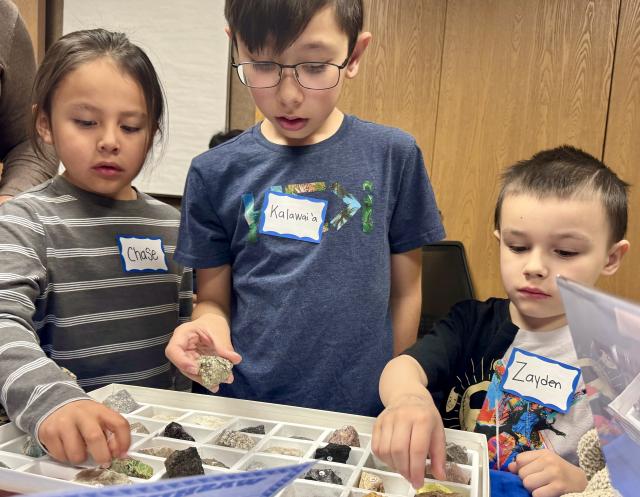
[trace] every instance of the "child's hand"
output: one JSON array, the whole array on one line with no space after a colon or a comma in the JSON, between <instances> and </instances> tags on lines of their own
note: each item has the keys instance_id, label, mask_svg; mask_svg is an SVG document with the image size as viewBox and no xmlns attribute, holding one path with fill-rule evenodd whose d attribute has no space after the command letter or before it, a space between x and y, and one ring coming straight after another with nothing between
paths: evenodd
<instances>
[{"instance_id":1,"label":"child's hand","mask_svg":"<svg viewBox=\"0 0 640 497\"><path fill-rule=\"evenodd\" d=\"M130 427L126 419L119 414L100 403L92 400L79 400L64 405L45 418L41 424L37 433L39 441L45 446L51 456L60 461L79 465L87 459L88 454L100 465L109 465L113 458L125 456L131 442Z\"/></svg>"},{"instance_id":2,"label":"child's hand","mask_svg":"<svg viewBox=\"0 0 640 497\"><path fill-rule=\"evenodd\" d=\"M405 395L393 400L379 416L375 422L372 440L372 449L375 454L406 478L415 488L419 488L423 485L425 474L425 461L429 453L432 463L433 474L440 479L445 479L445 471L444 467L446 457L444 429L441 417L429 393L425 391L425 395Z\"/></svg>"},{"instance_id":3,"label":"child's hand","mask_svg":"<svg viewBox=\"0 0 640 497\"><path fill-rule=\"evenodd\" d=\"M174 332L165 350L166 356L184 375L201 384L202 380L198 374L198 367L197 360L202 355L216 355L227 359L235 365L241 361L241 356L234 351L231 343L229 327L226 320L218 316L207 314L191 322L180 325ZM233 381L232 373L224 382L229 383ZM218 386L209 389L213 392L217 392Z\"/></svg>"},{"instance_id":4,"label":"child's hand","mask_svg":"<svg viewBox=\"0 0 640 497\"><path fill-rule=\"evenodd\" d=\"M519 474L525 488L531 492L533 497L557 497L566 493L581 492L587 487L587 479L583 470L565 460L553 451L546 449L541 449L518 454L515 461L509 464L509 471Z\"/></svg>"}]
</instances>

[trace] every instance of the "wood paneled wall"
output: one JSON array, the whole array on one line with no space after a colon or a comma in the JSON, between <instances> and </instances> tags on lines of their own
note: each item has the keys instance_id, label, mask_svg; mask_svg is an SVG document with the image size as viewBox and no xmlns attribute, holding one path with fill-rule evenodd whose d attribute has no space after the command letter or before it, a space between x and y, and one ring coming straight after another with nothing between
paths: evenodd
<instances>
[{"instance_id":1,"label":"wood paneled wall","mask_svg":"<svg viewBox=\"0 0 640 497\"><path fill-rule=\"evenodd\" d=\"M612 0L546 2L485 0L481 2L469 1L448 2L446 31L432 179L449 237L462 240L467 248L475 286L480 298L504 294L499 276L498 244L493 234L493 211L499 187L499 176L504 167L543 149L566 143L580 147L598 157L602 155L616 30L617 3Z\"/></svg>"},{"instance_id":2,"label":"wood paneled wall","mask_svg":"<svg viewBox=\"0 0 640 497\"><path fill-rule=\"evenodd\" d=\"M640 279L637 272L640 267L640 0L621 0L620 22L616 46L609 115L605 138L604 157L605 163L614 169L623 179L632 184L629 223L627 237L631 243L631 248L619 273L603 282L602 287L611 292L640 302Z\"/></svg>"},{"instance_id":3,"label":"wood paneled wall","mask_svg":"<svg viewBox=\"0 0 640 497\"><path fill-rule=\"evenodd\" d=\"M373 34L373 40L366 52L357 77L345 83L339 106L343 111L357 115L361 118L402 128L415 136L422 149L429 172L432 168L437 112L443 37L445 24L446 2L439 0L405 0L399 1L365 0L365 29Z\"/></svg>"},{"instance_id":4,"label":"wood paneled wall","mask_svg":"<svg viewBox=\"0 0 640 497\"><path fill-rule=\"evenodd\" d=\"M498 246L493 234L493 211L499 185L499 174L505 167L542 149L569 142L606 161L624 180L640 186L640 0L614 0L436 0L391 2L384 0L364 0L368 14L366 26L375 35L356 81L347 85L340 105L343 110L382 123L400 127L415 135L424 153L449 238L464 241L478 298L504 295L499 274ZM640 281L635 276L640 254L640 247L634 248L617 276L601 284L606 290L640 301ZM640 212L640 193L632 196L630 238L633 245L639 225L635 213ZM622 19L618 35L618 17Z\"/></svg>"}]
</instances>

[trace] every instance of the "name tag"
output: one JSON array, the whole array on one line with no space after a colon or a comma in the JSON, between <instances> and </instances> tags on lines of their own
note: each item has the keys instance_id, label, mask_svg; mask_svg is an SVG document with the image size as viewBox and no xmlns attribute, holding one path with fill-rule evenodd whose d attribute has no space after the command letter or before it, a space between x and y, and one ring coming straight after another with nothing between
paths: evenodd
<instances>
[{"instance_id":1,"label":"name tag","mask_svg":"<svg viewBox=\"0 0 640 497\"><path fill-rule=\"evenodd\" d=\"M581 372L579 368L550 359L518 348L514 348L502 379L501 386L504 391L517 395L525 399L545 406L564 414L569 410L572 399L577 387Z\"/></svg>"},{"instance_id":2,"label":"name tag","mask_svg":"<svg viewBox=\"0 0 640 497\"><path fill-rule=\"evenodd\" d=\"M168 272L168 267L166 261L166 257L161 238L150 238L120 235L117 239L124 270L126 272Z\"/></svg>"},{"instance_id":3,"label":"name tag","mask_svg":"<svg viewBox=\"0 0 640 497\"><path fill-rule=\"evenodd\" d=\"M328 201L320 199L311 198L293 194L287 194L270 190L266 195L260 217L258 231L263 234L306 241L316 243L320 243L322 236Z\"/></svg>"}]
</instances>

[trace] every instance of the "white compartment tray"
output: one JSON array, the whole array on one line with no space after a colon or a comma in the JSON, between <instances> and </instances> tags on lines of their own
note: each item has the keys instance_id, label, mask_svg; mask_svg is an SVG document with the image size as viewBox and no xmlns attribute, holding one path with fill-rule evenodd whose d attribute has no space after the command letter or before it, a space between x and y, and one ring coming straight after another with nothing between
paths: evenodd
<instances>
[{"instance_id":1,"label":"white compartment tray","mask_svg":"<svg viewBox=\"0 0 640 497\"><path fill-rule=\"evenodd\" d=\"M149 481L157 481L164 473L164 459L138 452L149 447L197 448L203 459L214 458L229 467L203 465L206 474L243 471L289 465L313 459L316 449L325 445L332 431L346 425L352 425L359 432L360 448L352 448L349 458L345 464L319 461L315 467L332 469L342 480L342 485L299 479L282 491L278 497L363 497L370 491L357 488L361 473L365 471L380 477L385 487L384 497L412 497L416 492L406 480L379 461L371 452L371 434L375 418L258 402L132 386L112 384L89 393L98 402L121 389L126 389L142 407L125 416L132 422L140 422L149 430L150 434L132 434L131 456L154 467L154 475ZM11 423L0 427L0 459L11 469L0 469L0 489L14 492L27 493L75 488L81 485L70 481L77 472L90 464L75 467L55 462L47 456L36 459L22 455L20 449L26 435ZM445 429L447 441L463 446L471 458L469 465L463 468L471 474L470 485L441 482L466 497L489 497L488 460L486 437L480 434ZM220 446L215 442L223 429L235 430L264 424L265 435L248 434L257 443L250 451ZM160 433L169 422L166 418L175 418L196 441L192 442L161 437ZM212 426L203 426L201 416L214 416L220 420ZM296 452L284 455L271 452L272 447L284 447ZM131 478L136 482L146 481Z\"/></svg>"}]
</instances>

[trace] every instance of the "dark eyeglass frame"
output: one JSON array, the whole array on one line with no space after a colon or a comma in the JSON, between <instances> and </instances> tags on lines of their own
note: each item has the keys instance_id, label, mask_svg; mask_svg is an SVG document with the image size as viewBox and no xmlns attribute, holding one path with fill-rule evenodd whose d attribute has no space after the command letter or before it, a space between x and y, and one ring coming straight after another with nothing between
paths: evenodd
<instances>
[{"instance_id":1,"label":"dark eyeglass frame","mask_svg":"<svg viewBox=\"0 0 640 497\"><path fill-rule=\"evenodd\" d=\"M297 70L297 66L311 64L321 64L333 66L338 68L339 72L345 68L348 64L351 58L351 54L349 54L342 64L339 65L331 62L321 62L307 61L294 64L282 64L272 61L260 61L235 63L233 56L230 65L235 69L239 79L242 84L250 88L263 89L272 88L277 86L281 83L283 70L287 68L293 69L295 78L298 84L305 89L319 91L331 89L336 87L340 80L340 75L337 79L334 85L326 88L311 88L304 85L300 82L299 75ZM268 65L276 65L279 69L279 79L274 85L268 86L262 86L256 87L243 82L239 72L242 65Z\"/></svg>"}]
</instances>

